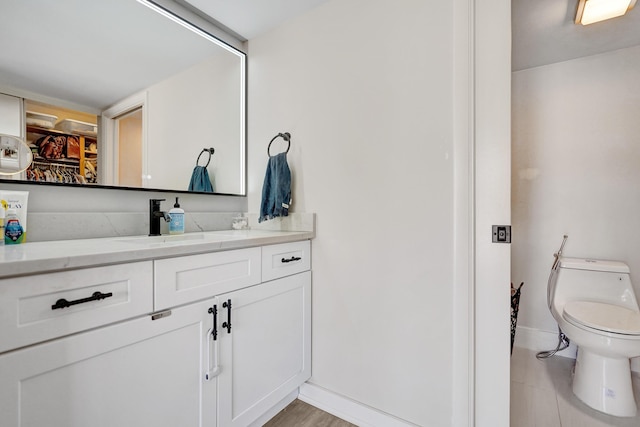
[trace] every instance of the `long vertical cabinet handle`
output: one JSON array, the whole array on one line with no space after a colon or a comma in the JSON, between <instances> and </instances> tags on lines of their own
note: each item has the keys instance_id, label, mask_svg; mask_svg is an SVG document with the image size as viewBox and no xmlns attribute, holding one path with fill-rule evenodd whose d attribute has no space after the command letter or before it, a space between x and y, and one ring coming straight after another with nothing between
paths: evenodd
<instances>
[{"instance_id":1,"label":"long vertical cabinet handle","mask_svg":"<svg viewBox=\"0 0 640 427\"><path fill-rule=\"evenodd\" d=\"M212 305L214 306L209 308L208 313L213 315L213 327L207 331L207 370L205 374L205 380L208 381L220 374L220 368L218 365L218 353L217 330L217 305ZM211 363L212 359L211 354L211 347L212 343L214 347L214 356L213 367L211 367ZM210 336L213 343L208 340Z\"/></svg>"},{"instance_id":2,"label":"long vertical cabinet handle","mask_svg":"<svg viewBox=\"0 0 640 427\"><path fill-rule=\"evenodd\" d=\"M232 333L231 332L231 312L232 306L231 301L229 298L227 301L223 303L222 307L227 309L227 321L222 324L222 327L227 329L228 334Z\"/></svg>"},{"instance_id":3,"label":"long vertical cabinet handle","mask_svg":"<svg viewBox=\"0 0 640 427\"><path fill-rule=\"evenodd\" d=\"M217 306L215 303L213 306L209 308L208 313L212 314L213 320L213 326L212 337L213 341L217 341Z\"/></svg>"}]
</instances>

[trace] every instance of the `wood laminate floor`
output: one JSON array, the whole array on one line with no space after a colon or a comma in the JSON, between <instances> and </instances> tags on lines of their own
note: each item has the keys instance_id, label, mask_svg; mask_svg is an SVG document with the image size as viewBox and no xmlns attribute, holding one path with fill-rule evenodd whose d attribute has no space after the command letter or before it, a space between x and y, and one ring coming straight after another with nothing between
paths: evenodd
<instances>
[{"instance_id":1,"label":"wood laminate floor","mask_svg":"<svg viewBox=\"0 0 640 427\"><path fill-rule=\"evenodd\" d=\"M296 399L284 409L268 422L263 427L355 427L355 425L334 416L302 401Z\"/></svg>"}]
</instances>

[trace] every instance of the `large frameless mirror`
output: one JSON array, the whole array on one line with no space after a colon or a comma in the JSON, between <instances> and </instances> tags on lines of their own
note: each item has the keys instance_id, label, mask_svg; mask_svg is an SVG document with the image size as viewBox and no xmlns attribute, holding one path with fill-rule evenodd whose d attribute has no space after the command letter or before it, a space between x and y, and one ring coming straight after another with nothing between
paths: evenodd
<instances>
[{"instance_id":1,"label":"large frameless mirror","mask_svg":"<svg viewBox=\"0 0 640 427\"><path fill-rule=\"evenodd\" d=\"M53 2L46 0L4 0L0 17L0 93L16 97L23 102L19 137L25 141L33 157L31 167L17 174L0 177L15 182L54 182L58 184L177 191L189 191L193 174L205 171L211 182L211 188L195 187L191 191L245 195L245 54L155 3L144 0L129 0ZM62 181L46 180L46 170L56 170L55 176L66 176ZM0 134L4 133L0 122Z\"/></svg>"}]
</instances>

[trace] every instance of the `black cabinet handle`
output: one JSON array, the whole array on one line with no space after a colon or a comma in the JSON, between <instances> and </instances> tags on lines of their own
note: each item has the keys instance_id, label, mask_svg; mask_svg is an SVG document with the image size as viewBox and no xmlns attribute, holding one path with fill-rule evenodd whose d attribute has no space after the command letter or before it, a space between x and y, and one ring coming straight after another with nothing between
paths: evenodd
<instances>
[{"instance_id":1,"label":"black cabinet handle","mask_svg":"<svg viewBox=\"0 0 640 427\"><path fill-rule=\"evenodd\" d=\"M281 261L283 263L287 263L295 261L298 261L302 259L303 258L299 257L292 256L292 257L288 259L282 258Z\"/></svg>"},{"instance_id":2,"label":"black cabinet handle","mask_svg":"<svg viewBox=\"0 0 640 427\"><path fill-rule=\"evenodd\" d=\"M230 335L231 331L231 310L232 306L230 298L229 300L228 300L222 304L222 307L227 309L227 318L228 320L222 324L222 327L227 329L227 331Z\"/></svg>"},{"instance_id":3,"label":"black cabinet handle","mask_svg":"<svg viewBox=\"0 0 640 427\"><path fill-rule=\"evenodd\" d=\"M215 341L217 340L217 305L213 305L213 307L210 307L208 311L209 314L212 314L213 318L212 338L214 342Z\"/></svg>"},{"instance_id":4,"label":"black cabinet handle","mask_svg":"<svg viewBox=\"0 0 640 427\"><path fill-rule=\"evenodd\" d=\"M72 301L69 301L65 299L60 299L53 305L51 307L52 310L66 308L71 306L88 302L101 300L113 296L113 293L109 292L110 293L103 293L98 291L92 294L92 296Z\"/></svg>"}]
</instances>

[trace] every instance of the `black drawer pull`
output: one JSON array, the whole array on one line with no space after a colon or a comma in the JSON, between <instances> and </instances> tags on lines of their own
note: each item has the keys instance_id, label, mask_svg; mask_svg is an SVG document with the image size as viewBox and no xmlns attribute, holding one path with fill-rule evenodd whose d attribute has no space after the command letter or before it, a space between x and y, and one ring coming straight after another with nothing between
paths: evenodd
<instances>
[{"instance_id":1,"label":"black drawer pull","mask_svg":"<svg viewBox=\"0 0 640 427\"><path fill-rule=\"evenodd\" d=\"M102 293L98 291L92 294L92 296L72 301L69 301L65 299L60 299L53 305L51 307L52 310L66 308L71 306L88 302L101 300L113 296L113 293L109 292L110 293Z\"/></svg>"},{"instance_id":2,"label":"black drawer pull","mask_svg":"<svg viewBox=\"0 0 640 427\"><path fill-rule=\"evenodd\" d=\"M287 263L295 261L298 261L302 259L303 258L299 257L292 256L292 257L288 259L282 258L281 261L283 263Z\"/></svg>"}]
</instances>

